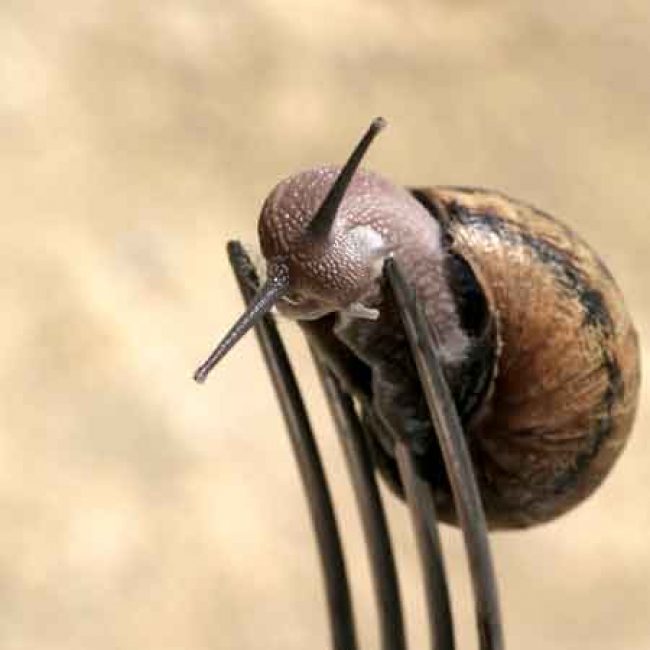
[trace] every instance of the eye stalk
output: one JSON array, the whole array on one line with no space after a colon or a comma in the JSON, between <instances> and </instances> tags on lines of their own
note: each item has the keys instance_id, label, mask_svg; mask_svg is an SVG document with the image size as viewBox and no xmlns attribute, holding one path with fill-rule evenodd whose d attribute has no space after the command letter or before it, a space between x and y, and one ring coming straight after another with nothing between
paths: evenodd
<instances>
[{"instance_id":1,"label":"eye stalk","mask_svg":"<svg viewBox=\"0 0 650 650\"><path fill-rule=\"evenodd\" d=\"M246 333L273 307L276 302L291 290L289 274L286 264L275 264L267 281L260 289L247 308L206 360L195 372L194 379L199 383L203 383L211 371ZM318 210L305 231L305 240L316 242L325 240L330 232L337 211L360 163L375 137L386 126L386 121L379 117L374 119L343 167Z\"/></svg>"},{"instance_id":2,"label":"eye stalk","mask_svg":"<svg viewBox=\"0 0 650 650\"><path fill-rule=\"evenodd\" d=\"M306 236L315 241L323 240L328 236L338 209L342 201L346 191L361 161L375 137L386 125L385 118L377 117L371 123L368 129L351 154L307 228Z\"/></svg>"},{"instance_id":3,"label":"eye stalk","mask_svg":"<svg viewBox=\"0 0 650 650\"><path fill-rule=\"evenodd\" d=\"M246 310L235 323L203 364L194 372L194 379L199 383L203 383L211 371L219 362L234 346L273 306L289 289L289 278L286 267L275 267L279 270L266 281L249 304Z\"/></svg>"}]
</instances>

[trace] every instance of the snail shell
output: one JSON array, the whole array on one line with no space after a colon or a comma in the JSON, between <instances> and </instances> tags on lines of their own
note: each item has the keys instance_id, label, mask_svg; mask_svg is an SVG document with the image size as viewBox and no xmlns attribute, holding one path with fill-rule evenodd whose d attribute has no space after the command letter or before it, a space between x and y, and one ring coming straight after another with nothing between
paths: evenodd
<instances>
[{"instance_id":1,"label":"snail shell","mask_svg":"<svg viewBox=\"0 0 650 650\"><path fill-rule=\"evenodd\" d=\"M638 337L614 279L599 257L577 234L550 215L497 192L479 189L438 187L412 191L444 228L450 251L468 264L486 300L489 322L484 327L494 351L491 376L480 403L465 425L488 520L492 528L525 526L546 521L572 508L599 486L622 451L632 427L639 394L640 372Z\"/></svg>"}]
</instances>

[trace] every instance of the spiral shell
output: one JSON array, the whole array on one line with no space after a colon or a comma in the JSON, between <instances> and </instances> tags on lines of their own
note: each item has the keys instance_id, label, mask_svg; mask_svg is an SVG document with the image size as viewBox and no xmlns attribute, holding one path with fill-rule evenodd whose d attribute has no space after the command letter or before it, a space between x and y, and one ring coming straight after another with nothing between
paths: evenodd
<instances>
[{"instance_id":1,"label":"spiral shell","mask_svg":"<svg viewBox=\"0 0 650 650\"><path fill-rule=\"evenodd\" d=\"M621 452L629 435L637 405L640 381L638 338L619 290L604 263L576 233L546 213L497 192L471 188L435 187L413 191L442 223L453 250L470 265L486 297L497 340L495 372L482 403L467 426L467 436L491 527L518 527L546 521L571 508L597 489Z\"/></svg>"}]
</instances>

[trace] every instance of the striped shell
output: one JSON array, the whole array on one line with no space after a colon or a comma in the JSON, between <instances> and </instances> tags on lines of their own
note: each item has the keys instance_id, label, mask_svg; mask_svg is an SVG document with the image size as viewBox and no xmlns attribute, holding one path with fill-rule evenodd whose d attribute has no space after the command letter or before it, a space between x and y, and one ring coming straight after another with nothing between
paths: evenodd
<instances>
[{"instance_id":1,"label":"striped shell","mask_svg":"<svg viewBox=\"0 0 650 650\"><path fill-rule=\"evenodd\" d=\"M433 206L451 241L452 250L468 262L485 294L496 326L497 350L496 372L484 403L468 425L468 440L474 458L487 516L492 527L518 527L546 521L571 508L595 490L609 471L624 446L630 432L638 400L640 372L637 336L617 285L601 260L573 231L550 216L502 194L479 189L437 187L414 191Z\"/></svg>"}]
</instances>

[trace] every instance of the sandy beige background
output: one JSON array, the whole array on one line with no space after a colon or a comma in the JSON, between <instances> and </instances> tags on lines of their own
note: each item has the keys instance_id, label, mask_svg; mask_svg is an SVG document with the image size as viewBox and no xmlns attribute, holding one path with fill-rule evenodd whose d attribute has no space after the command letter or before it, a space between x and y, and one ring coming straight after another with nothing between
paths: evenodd
<instances>
[{"instance_id":1,"label":"sandy beige background","mask_svg":"<svg viewBox=\"0 0 650 650\"><path fill-rule=\"evenodd\" d=\"M227 1L65 0L57 3L3 2L0 6L0 179L3 213L0 223L0 350L0 647L6 650L170 649L219 650L328 648L320 578L310 529L285 433L253 339L247 339L202 389L189 380L193 368L241 309L222 249L229 236L254 242L257 212L268 190L280 177L315 163L341 161L372 115L384 114L392 125L372 150L369 164L399 182L475 184L503 189L565 217L601 252L619 279L643 337L644 365L649 366L650 198L650 4L645 0L578 3L547 1L382 2L233 0ZM636 430L625 455L604 488L577 512L533 532L493 536L510 649L644 649L650 647L650 411L645 389ZM302 343L292 326L287 326L341 510L363 649L378 647L362 541L343 462ZM389 501L414 648L426 647L415 554L405 510ZM476 648L461 542L456 530L444 530L462 648Z\"/></svg>"}]
</instances>

